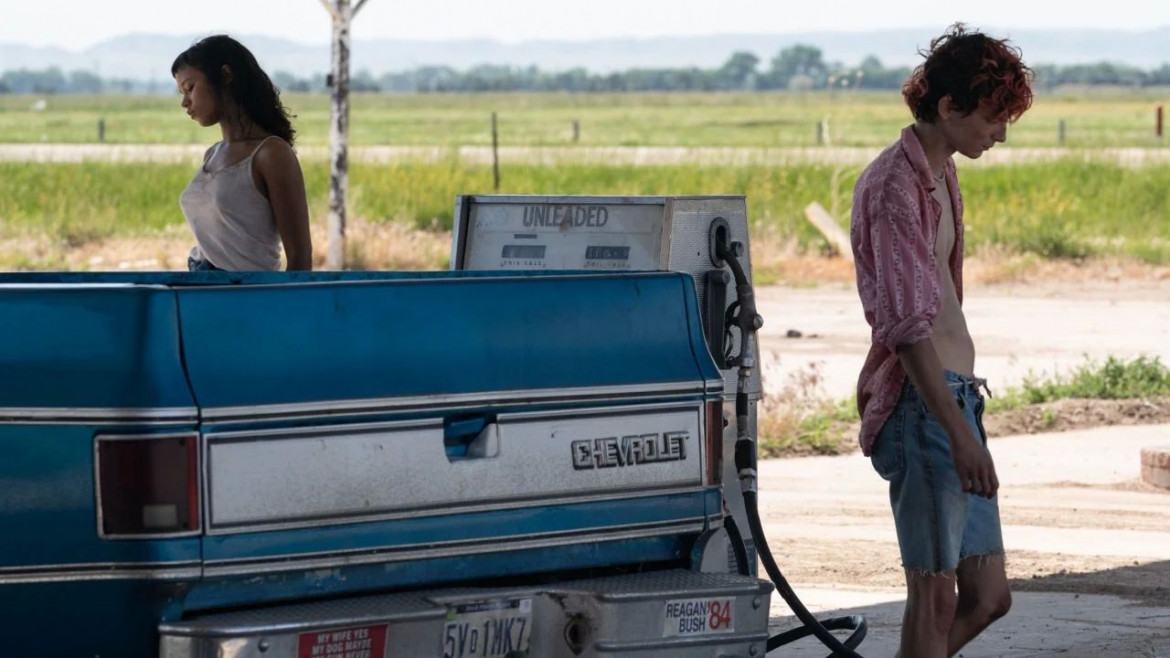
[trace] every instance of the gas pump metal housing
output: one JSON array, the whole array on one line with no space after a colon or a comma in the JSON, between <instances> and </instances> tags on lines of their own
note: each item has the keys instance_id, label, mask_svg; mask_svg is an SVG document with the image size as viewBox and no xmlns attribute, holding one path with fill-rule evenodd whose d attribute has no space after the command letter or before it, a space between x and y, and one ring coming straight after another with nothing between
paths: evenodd
<instances>
[{"instance_id":1,"label":"gas pump metal housing","mask_svg":"<svg viewBox=\"0 0 1170 658\"><path fill-rule=\"evenodd\" d=\"M712 253L711 227L718 219L726 223L729 241L743 244L742 262L750 283L752 276L747 204L744 196L587 196L467 195L456 198L450 267L454 270L564 270L569 271L672 270L693 276L712 354L721 352L723 344L710 344L710 326L721 319L710 317L708 273L717 270ZM723 482L724 502L744 537L751 573L756 574L756 555L734 461L737 430L734 409L738 372L737 367L720 367L724 380ZM757 436L757 407L762 394L758 343L751 349L757 359L748 385L750 436ZM727 285L725 307L736 300L735 285ZM739 353L738 336L732 342L732 353ZM729 571L735 571L729 548Z\"/></svg>"}]
</instances>

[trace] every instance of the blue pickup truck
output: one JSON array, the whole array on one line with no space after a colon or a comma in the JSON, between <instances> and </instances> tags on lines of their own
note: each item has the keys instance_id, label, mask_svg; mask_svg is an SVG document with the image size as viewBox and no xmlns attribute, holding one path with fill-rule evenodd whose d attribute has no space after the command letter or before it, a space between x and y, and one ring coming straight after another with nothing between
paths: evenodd
<instances>
[{"instance_id":1,"label":"blue pickup truck","mask_svg":"<svg viewBox=\"0 0 1170 658\"><path fill-rule=\"evenodd\" d=\"M0 657L390 657L763 656L772 585L728 570L726 553L708 556L725 518L723 450L725 381L706 346L693 276L669 271L545 272L458 271L421 273L0 273Z\"/></svg>"}]
</instances>

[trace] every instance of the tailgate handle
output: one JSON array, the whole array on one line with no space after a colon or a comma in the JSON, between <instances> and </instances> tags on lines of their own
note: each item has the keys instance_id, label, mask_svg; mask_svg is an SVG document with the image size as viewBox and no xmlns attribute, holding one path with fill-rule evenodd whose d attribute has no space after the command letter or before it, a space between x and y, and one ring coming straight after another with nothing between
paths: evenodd
<instances>
[{"instance_id":1,"label":"tailgate handle","mask_svg":"<svg viewBox=\"0 0 1170 658\"><path fill-rule=\"evenodd\" d=\"M452 462L476 459L496 458L499 453L499 429L495 421L486 417L473 417L460 419L449 419L444 422L444 446L447 459Z\"/></svg>"}]
</instances>

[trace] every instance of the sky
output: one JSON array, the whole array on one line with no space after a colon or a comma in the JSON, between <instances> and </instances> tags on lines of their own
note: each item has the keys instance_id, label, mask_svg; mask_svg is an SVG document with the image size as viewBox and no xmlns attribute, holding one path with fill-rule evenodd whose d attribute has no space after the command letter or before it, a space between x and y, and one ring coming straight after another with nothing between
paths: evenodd
<instances>
[{"instance_id":1,"label":"sky","mask_svg":"<svg viewBox=\"0 0 1170 658\"><path fill-rule=\"evenodd\" d=\"M742 33L771 34L818 31L863 31L891 28L931 28L936 31L957 20L1011 37L1011 30L1096 28L1140 31L1170 25L1170 0L1111 0L1107 2L1057 3L1050 0L982 0L963 4L933 0L830 0L824 3L789 0L506 0L368 0L351 27L353 39L447 40L479 37L508 42L542 39L586 40L599 38ZM0 0L0 43L58 47L77 51L111 38L132 33L196 35L218 32L265 35L311 44L328 43L331 25L321 0L7 0Z\"/></svg>"}]
</instances>

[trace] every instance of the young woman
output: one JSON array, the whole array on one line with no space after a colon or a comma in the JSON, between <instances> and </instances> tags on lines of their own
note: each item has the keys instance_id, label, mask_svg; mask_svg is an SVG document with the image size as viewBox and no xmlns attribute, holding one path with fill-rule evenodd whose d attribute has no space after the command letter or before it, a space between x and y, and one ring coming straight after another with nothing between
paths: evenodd
<instances>
[{"instance_id":1,"label":"young woman","mask_svg":"<svg viewBox=\"0 0 1170 658\"><path fill-rule=\"evenodd\" d=\"M295 134L275 86L246 47L226 35L207 37L177 56L171 68L187 114L202 127L219 125L223 138L206 151L203 164L180 198L180 205L197 241L187 260L190 271L220 270L243 271L280 270L282 246L287 270L309 270L312 266L312 251L303 174L292 147Z\"/></svg>"}]
</instances>

